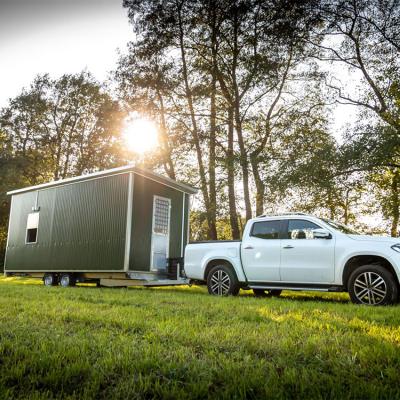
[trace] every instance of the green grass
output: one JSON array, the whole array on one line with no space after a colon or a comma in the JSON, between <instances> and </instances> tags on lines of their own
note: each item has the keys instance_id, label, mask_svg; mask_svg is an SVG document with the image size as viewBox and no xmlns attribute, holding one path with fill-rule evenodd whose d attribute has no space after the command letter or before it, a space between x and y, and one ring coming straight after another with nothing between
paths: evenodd
<instances>
[{"instance_id":1,"label":"green grass","mask_svg":"<svg viewBox=\"0 0 400 400\"><path fill-rule=\"evenodd\" d=\"M91 398L95 399L160 398L170 399L187 398L313 398L358 399L362 398L391 399L400 398L400 306L373 308L351 305L346 294L285 293L281 298L255 298L245 291L240 297L216 298L208 295L204 288L192 287L153 289L136 288L124 289L110 289L90 287L64 288L46 288L34 280L0 278L0 398Z\"/></svg>"}]
</instances>

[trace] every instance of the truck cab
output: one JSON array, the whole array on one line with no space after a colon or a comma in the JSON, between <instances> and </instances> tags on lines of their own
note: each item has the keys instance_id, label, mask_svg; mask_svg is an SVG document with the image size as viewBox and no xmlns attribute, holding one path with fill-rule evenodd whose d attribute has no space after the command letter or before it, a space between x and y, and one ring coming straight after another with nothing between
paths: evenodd
<instances>
[{"instance_id":1,"label":"truck cab","mask_svg":"<svg viewBox=\"0 0 400 400\"><path fill-rule=\"evenodd\" d=\"M311 215L300 213L266 215L248 220L241 241L224 241L191 243L185 249L185 272L189 278L207 283L209 293L218 295L237 294L240 289L252 289L257 296L278 295L284 290L348 291L353 302L371 305L390 304L398 300L400 268L400 240L395 238L361 235L345 225Z\"/></svg>"}]
</instances>

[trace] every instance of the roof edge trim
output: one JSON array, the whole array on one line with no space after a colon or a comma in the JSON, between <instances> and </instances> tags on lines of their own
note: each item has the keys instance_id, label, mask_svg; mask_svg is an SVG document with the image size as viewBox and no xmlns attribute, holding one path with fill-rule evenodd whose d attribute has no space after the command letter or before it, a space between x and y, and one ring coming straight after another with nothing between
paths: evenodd
<instances>
[{"instance_id":1,"label":"roof edge trim","mask_svg":"<svg viewBox=\"0 0 400 400\"><path fill-rule=\"evenodd\" d=\"M172 179L142 168L136 167L132 165L125 166L101 171L98 171L88 174L73 177L41 184L27 187L26 188L18 189L7 192L7 195L13 195L36 190L44 189L56 186L78 182L100 177L111 176L117 174L131 171L146 178L153 180L189 194L196 194L198 190L190 185L176 181Z\"/></svg>"}]
</instances>

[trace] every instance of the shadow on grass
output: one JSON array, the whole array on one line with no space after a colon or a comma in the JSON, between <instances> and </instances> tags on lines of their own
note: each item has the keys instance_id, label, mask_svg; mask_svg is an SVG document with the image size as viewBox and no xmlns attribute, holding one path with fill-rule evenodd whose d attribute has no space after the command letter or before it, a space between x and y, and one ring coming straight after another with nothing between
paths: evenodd
<instances>
[{"instance_id":1,"label":"shadow on grass","mask_svg":"<svg viewBox=\"0 0 400 400\"><path fill-rule=\"evenodd\" d=\"M178 294L182 296L192 296L193 294L205 296L210 296L205 285L199 286L200 285L160 286L148 287L142 286L120 287L108 287L104 286L98 287L94 284L78 284L76 288L83 290L111 290L115 291L120 290L139 291L147 291L159 293L165 293ZM309 302L339 304L351 304L350 299L346 293L306 292L284 290L281 296L277 297L260 297L256 299L261 302L267 302L271 299L278 299L296 301L305 303ZM36 286L42 286L44 289L42 280L38 279L22 277L0 277L0 284L10 284ZM241 290L239 298L256 298L251 290ZM59 288L61 291L65 288Z\"/></svg>"},{"instance_id":2,"label":"shadow on grass","mask_svg":"<svg viewBox=\"0 0 400 400\"><path fill-rule=\"evenodd\" d=\"M298 294L286 293L281 297L284 299L294 300L304 302L309 302L314 301L314 302L337 303L350 303L350 299L347 296L342 298L343 297L330 297L329 295L323 294L316 295L314 294L310 295L309 293L300 293Z\"/></svg>"},{"instance_id":3,"label":"shadow on grass","mask_svg":"<svg viewBox=\"0 0 400 400\"><path fill-rule=\"evenodd\" d=\"M343 293L307 292L283 291L282 295L277 297L272 296L260 297L256 297L251 290L241 290L239 297L242 298L250 298L268 302L271 299L284 299L305 302L337 303L344 304L350 303L350 300L347 294ZM134 290L142 290L167 291L173 293L188 295L196 294L199 295L210 296L205 286L182 286L178 288L166 287L163 288L157 287L148 288L144 287L135 287Z\"/></svg>"},{"instance_id":4,"label":"shadow on grass","mask_svg":"<svg viewBox=\"0 0 400 400\"><path fill-rule=\"evenodd\" d=\"M261 301L267 301L270 299L283 299L299 301L304 302L311 302L340 303L350 303L350 299L349 299L347 294L343 293L332 293L320 292L296 291L284 290L280 296L274 296L256 297L251 290L241 292L241 297L253 298L257 298Z\"/></svg>"}]
</instances>

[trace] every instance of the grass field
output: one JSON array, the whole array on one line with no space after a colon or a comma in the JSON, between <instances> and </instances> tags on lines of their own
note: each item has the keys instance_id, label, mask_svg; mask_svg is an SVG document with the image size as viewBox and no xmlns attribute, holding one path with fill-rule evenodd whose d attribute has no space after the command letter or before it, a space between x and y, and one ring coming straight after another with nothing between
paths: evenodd
<instances>
[{"instance_id":1,"label":"grass field","mask_svg":"<svg viewBox=\"0 0 400 400\"><path fill-rule=\"evenodd\" d=\"M47 288L32 280L0 278L0 398L72 398L104 399L151 398L313 398L358 399L362 398L391 399L400 398L400 306L372 308L350 304L346 294L294 294L287 292L280 298L255 298L246 291L240 297L216 298L208 295L204 288L192 287L153 289L134 288L126 289L110 289L90 287L64 288Z\"/></svg>"}]
</instances>

